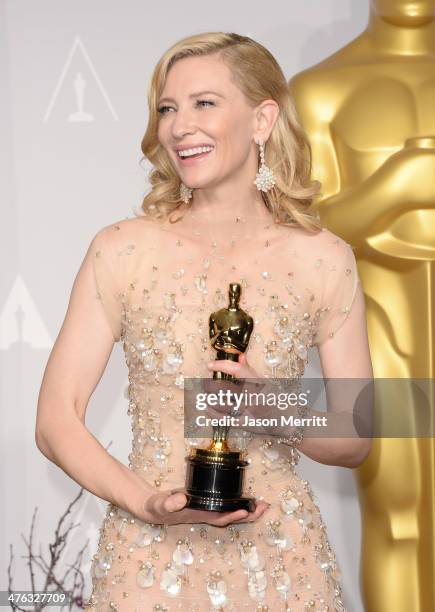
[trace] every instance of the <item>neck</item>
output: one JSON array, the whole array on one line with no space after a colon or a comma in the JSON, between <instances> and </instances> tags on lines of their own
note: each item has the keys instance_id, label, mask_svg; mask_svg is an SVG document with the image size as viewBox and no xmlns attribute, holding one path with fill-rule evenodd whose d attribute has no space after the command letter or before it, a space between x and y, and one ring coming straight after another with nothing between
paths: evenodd
<instances>
[{"instance_id":1,"label":"neck","mask_svg":"<svg viewBox=\"0 0 435 612\"><path fill-rule=\"evenodd\" d=\"M268 210L261 194L254 185L250 188L245 187L238 189L232 186L221 185L215 188L199 189L194 189L190 207L190 212L200 218L205 217L211 220L221 221L227 219L234 219L239 216L243 218L255 217L272 218L271 214Z\"/></svg>"},{"instance_id":2,"label":"neck","mask_svg":"<svg viewBox=\"0 0 435 612\"><path fill-rule=\"evenodd\" d=\"M400 25L392 24L376 13L372 10L370 14L368 26L366 32L377 51L383 54L404 55L408 56L419 55L427 55L435 53L435 23L434 18L427 18L426 23L422 21L421 25L412 22L412 18L409 18L409 23L406 23L405 17Z\"/></svg>"}]
</instances>

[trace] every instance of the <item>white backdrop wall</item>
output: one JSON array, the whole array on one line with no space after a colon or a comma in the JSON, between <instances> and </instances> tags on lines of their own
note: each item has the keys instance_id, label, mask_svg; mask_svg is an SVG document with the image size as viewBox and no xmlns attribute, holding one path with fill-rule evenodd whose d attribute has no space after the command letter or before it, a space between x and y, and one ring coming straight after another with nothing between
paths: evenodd
<instances>
[{"instance_id":1,"label":"white backdrop wall","mask_svg":"<svg viewBox=\"0 0 435 612\"><path fill-rule=\"evenodd\" d=\"M30 589L21 534L28 535L34 506L38 507L35 541L45 547L52 536L58 520L80 487L40 453L33 442L37 397L47 359L64 318L74 277L93 234L105 225L133 214L147 188L144 167L140 165L140 143L147 121L146 92L151 71L161 54L178 39L198 32L215 30L232 31L251 36L271 50L288 77L320 61L355 37L367 24L369 0L306 0L302 3L288 0L222 0L213 3L190 0L161 2L98 0L92 2L57 0L9 0L0 4L1 128L1 237L2 271L0 283L1 437L1 557L0 590L6 590L10 543L14 545L14 589ZM299 471L311 481L342 570L345 598L351 612L362 612L359 584L360 514L352 470L320 465L303 456ZM127 376L121 345L117 345L88 409L87 425L105 447L110 444L110 452L126 464L129 460L130 426L125 395ZM73 517L78 526L61 562L65 565L84 542L91 538L83 568L88 580L90 558L94 549L105 502L87 493ZM73 121L80 104L77 95L79 80L83 87L83 111L88 113L88 121ZM306 375L319 375L317 352Z\"/></svg>"}]
</instances>

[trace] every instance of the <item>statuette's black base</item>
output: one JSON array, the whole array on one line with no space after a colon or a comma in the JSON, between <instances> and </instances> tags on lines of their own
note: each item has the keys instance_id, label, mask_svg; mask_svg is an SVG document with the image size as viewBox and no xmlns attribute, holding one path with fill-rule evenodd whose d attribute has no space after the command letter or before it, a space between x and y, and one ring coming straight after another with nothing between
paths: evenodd
<instances>
[{"instance_id":1,"label":"statuette's black base","mask_svg":"<svg viewBox=\"0 0 435 612\"><path fill-rule=\"evenodd\" d=\"M208 449L196 448L191 450L191 454L187 458L186 489L185 493L188 499L186 507L205 510L223 512L245 509L251 512L256 508L255 498L243 496L243 489L245 470L248 463L243 457L243 452L239 451L213 450Z\"/></svg>"},{"instance_id":2,"label":"statuette's black base","mask_svg":"<svg viewBox=\"0 0 435 612\"><path fill-rule=\"evenodd\" d=\"M242 497L231 499L195 496L185 492L188 499L187 503L185 507L202 510L224 512L242 509L252 512L256 509L256 503L255 498L246 497Z\"/></svg>"}]
</instances>

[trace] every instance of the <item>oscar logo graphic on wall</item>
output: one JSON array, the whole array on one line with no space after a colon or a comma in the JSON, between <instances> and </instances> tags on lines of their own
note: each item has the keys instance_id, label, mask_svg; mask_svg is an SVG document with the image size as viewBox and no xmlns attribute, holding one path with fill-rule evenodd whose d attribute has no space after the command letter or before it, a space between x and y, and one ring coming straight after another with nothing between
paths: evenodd
<instances>
[{"instance_id":1,"label":"oscar logo graphic on wall","mask_svg":"<svg viewBox=\"0 0 435 612\"><path fill-rule=\"evenodd\" d=\"M52 94L43 119L44 124L48 121L54 112L58 112L67 122L80 123L87 123L94 122L103 104L105 113L108 111L114 121L120 121L107 92L91 58L79 36L76 36L62 69Z\"/></svg>"},{"instance_id":2,"label":"oscar logo graphic on wall","mask_svg":"<svg viewBox=\"0 0 435 612\"><path fill-rule=\"evenodd\" d=\"M53 345L51 337L41 314L27 286L21 276L17 276L13 284L6 300L0 311L0 350L8 350L13 346L21 343L25 343L35 349L51 349Z\"/></svg>"}]
</instances>

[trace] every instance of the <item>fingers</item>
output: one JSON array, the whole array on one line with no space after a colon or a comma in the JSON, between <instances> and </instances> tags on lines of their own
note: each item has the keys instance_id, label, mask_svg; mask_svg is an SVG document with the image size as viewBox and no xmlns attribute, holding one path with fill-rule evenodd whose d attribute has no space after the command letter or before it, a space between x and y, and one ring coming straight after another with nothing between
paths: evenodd
<instances>
[{"instance_id":1,"label":"fingers","mask_svg":"<svg viewBox=\"0 0 435 612\"><path fill-rule=\"evenodd\" d=\"M244 353L240 353L238 357L238 361L233 361L229 359L215 359L214 361L210 361L207 365L208 369L212 371L214 370L224 372L242 378L250 373L251 369L248 363L246 355Z\"/></svg>"},{"instance_id":2,"label":"fingers","mask_svg":"<svg viewBox=\"0 0 435 612\"><path fill-rule=\"evenodd\" d=\"M218 515L212 523L216 526L225 526L243 519L247 517L249 513L245 510L241 509L233 512L219 513L215 513Z\"/></svg>"},{"instance_id":3,"label":"fingers","mask_svg":"<svg viewBox=\"0 0 435 612\"><path fill-rule=\"evenodd\" d=\"M220 391L227 392L228 390L234 393L239 391L239 387L232 381L223 379L218 379L208 378L203 380L202 385L205 392L219 394Z\"/></svg>"},{"instance_id":4,"label":"fingers","mask_svg":"<svg viewBox=\"0 0 435 612\"><path fill-rule=\"evenodd\" d=\"M235 513L231 513L234 515L231 517L227 517L231 519L230 522L253 522L257 520L271 505L263 501L257 501L256 507L254 511L250 512L245 510L241 510L242 515L239 517L234 516Z\"/></svg>"},{"instance_id":5,"label":"fingers","mask_svg":"<svg viewBox=\"0 0 435 612\"><path fill-rule=\"evenodd\" d=\"M247 516L238 520L238 521L235 522L253 522L257 520L270 506L270 504L266 504L265 502L261 501L257 502L256 508L253 512L247 513Z\"/></svg>"},{"instance_id":6,"label":"fingers","mask_svg":"<svg viewBox=\"0 0 435 612\"><path fill-rule=\"evenodd\" d=\"M194 518L194 522L203 522L215 526L223 527L244 517L249 513L245 510L241 509L231 512L225 512L223 513L215 511L197 510L192 510Z\"/></svg>"},{"instance_id":7,"label":"fingers","mask_svg":"<svg viewBox=\"0 0 435 612\"><path fill-rule=\"evenodd\" d=\"M238 361L236 362L229 360L215 360L208 363L207 366L210 371L218 371L233 375L236 379L259 378L258 373L252 368L250 366L248 362L247 357L244 353L240 353Z\"/></svg>"},{"instance_id":8,"label":"fingers","mask_svg":"<svg viewBox=\"0 0 435 612\"><path fill-rule=\"evenodd\" d=\"M178 522L187 523L207 523L216 526L223 527L232 523L243 522L252 522L257 520L270 505L262 500L257 501L256 509L252 512L242 509L237 510L230 512L220 512L185 508L188 499L185 493L181 490L176 489L172 491L158 493L153 495L148 498L145 505L145 509L151 518L144 519L154 523L167 522L174 525Z\"/></svg>"},{"instance_id":9,"label":"fingers","mask_svg":"<svg viewBox=\"0 0 435 612\"><path fill-rule=\"evenodd\" d=\"M209 362L207 366L210 371L218 371L222 372L236 376L240 373L240 364L236 362L229 360L214 360L216 361Z\"/></svg>"},{"instance_id":10,"label":"fingers","mask_svg":"<svg viewBox=\"0 0 435 612\"><path fill-rule=\"evenodd\" d=\"M161 522L169 513L173 513L182 510L187 502L187 498L184 493L175 491L174 493L168 492L167 494L163 493L158 493L151 496L146 500L145 507L145 511L152 517L150 522Z\"/></svg>"},{"instance_id":11,"label":"fingers","mask_svg":"<svg viewBox=\"0 0 435 612\"><path fill-rule=\"evenodd\" d=\"M181 492L177 492L172 494L171 494L163 500L163 511L168 512L176 512L181 510L187 504L187 499L186 495Z\"/></svg>"},{"instance_id":12,"label":"fingers","mask_svg":"<svg viewBox=\"0 0 435 612\"><path fill-rule=\"evenodd\" d=\"M225 526L234 523L255 522L271 505L263 501L258 501L255 510L252 512L242 509L236 511L223 513L216 513L206 512L208 519L207 521L216 526ZM210 514L217 514L216 518L212 521L210 518Z\"/></svg>"}]
</instances>

